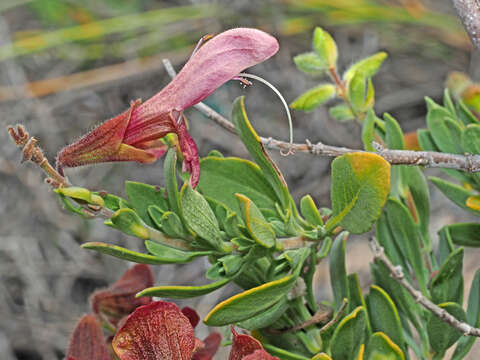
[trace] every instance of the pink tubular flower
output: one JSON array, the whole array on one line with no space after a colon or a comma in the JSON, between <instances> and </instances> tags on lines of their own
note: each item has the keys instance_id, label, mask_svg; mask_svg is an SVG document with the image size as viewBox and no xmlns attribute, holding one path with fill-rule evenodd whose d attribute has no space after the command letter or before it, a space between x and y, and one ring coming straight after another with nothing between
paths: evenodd
<instances>
[{"instance_id":1,"label":"pink tubular flower","mask_svg":"<svg viewBox=\"0 0 480 360\"><path fill-rule=\"evenodd\" d=\"M277 52L279 44L274 37L258 29L239 28L226 31L214 37L198 49L174 79L162 90L144 103L139 100L132 102L130 108L123 113L105 122L72 144L61 150L57 157L57 169L62 173L64 168L111 161L135 161L143 163L151 163L164 154L167 148L158 140L170 133L177 133L180 148L184 156L184 169L191 173L191 183L194 187L198 182L200 169L196 145L186 128L183 111L205 99L220 86L240 73L245 69L264 61Z\"/></svg>"}]
</instances>

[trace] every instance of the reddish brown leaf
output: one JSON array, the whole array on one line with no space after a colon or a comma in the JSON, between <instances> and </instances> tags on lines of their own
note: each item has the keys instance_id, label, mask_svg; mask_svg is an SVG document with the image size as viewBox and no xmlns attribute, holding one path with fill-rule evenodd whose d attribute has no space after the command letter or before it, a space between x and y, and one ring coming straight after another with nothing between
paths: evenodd
<instances>
[{"instance_id":1,"label":"reddish brown leaf","mask_svg":"<svg viewBox=\"0 0 480 360\"><path fill-rule=\"evenodd\" d=\"M263 350L261 343L250 335L242 334L238 334L231 325L231 330L233 334L233 341L231 351L229 356L229 360L239 360L243 359L247 355L251 354L257 350Z\"/></svg>"},{"instance_id":2,"label":"reddish brown leaf","mask_svg":"<svg viewBox=\"0 0 480 360\"><path fill-rule=\"evenodd\" d=\"M203 348L200 349L193 354L192 360L211 360L218 350L221 342L221 335L216 332L212 332L209 336L205 338L203 342L204 344Z\"/></svg>"},{"instance_id":3,"label":"reddish brown leaf","mask_svg":"<svg viewBox=\"0 0 480 360\"><path fill-rule=\"evenodd\" d=\"M158 360L162 359L177 360L190 360L194 351L195 341L193 328L188 319L174 303L159 301L139 307L130 315L126 319L124 324L117 333L112 343L115 352L121 360Z\"/></svg>"},{"instance_id":4,"label":"reddish brown leaf","mask_svg":"<svg viewBox=\"0 0 480 360\"><path fill-rule=\"evenodd\" d=\"M187 306L185 307L183 307L181 311L189 320L193 328L195 328L199 322L200 321L200 317L199 316L195 310Z\"/></svg>"},{"instance_id":5,"label":"reddish brown leaf","mask_svg":"<svg viewBox=\"0 0 480 360\"><path fill-rule=\"evenodd\" d=\"M93 315L84 315L78 323L72 335L66 358L74 360L110 360L100 325Z\"/></svg>"},{"instance_id":6,"label":"reddish brown leaf","mask_svg":"<svg viewBox=\"0 0 480 360\"><path fill-rule=\"evenodd\" d=\"M138 264L125 272L123 276L109 288L95 292L91 298L91 302L94 313L98 314L101 313L107 317L115 326L121 318L129 314L139 306L148 304L152 301L151 297L145 297L135 298L136 293L148 287L153 286L154 282L153 274L149 266L144 264Z\"/></svg>"}]
</instances>

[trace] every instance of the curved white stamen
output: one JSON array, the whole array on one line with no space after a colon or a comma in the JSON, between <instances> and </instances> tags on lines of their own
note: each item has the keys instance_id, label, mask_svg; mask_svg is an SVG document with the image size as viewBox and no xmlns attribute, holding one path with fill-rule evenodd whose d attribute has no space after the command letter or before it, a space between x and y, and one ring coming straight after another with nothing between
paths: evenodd
<instances>
[{"instance_id":1,"label":"curved white stamen","mask_svg":"<svg viewBox=\"0 0 480 360\"><path fill-rule=\"evenodd\" d=\"M256 75L245 73L240 73L238 76L255 79L255 80L259 81L264 84L271 88L280 99L286 111L289 125L289 138L290 145L291 147L289 151L286 155L287 155L293 152L292 150L293 146L293 124L291 114L287 103L282 95L278 89L266 80Z\"/></svg>"}]
</instances>

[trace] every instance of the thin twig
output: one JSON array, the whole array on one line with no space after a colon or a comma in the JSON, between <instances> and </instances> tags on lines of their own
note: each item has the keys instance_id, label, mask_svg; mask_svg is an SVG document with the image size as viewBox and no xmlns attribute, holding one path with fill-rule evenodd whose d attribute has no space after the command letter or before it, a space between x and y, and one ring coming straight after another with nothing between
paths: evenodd
<instances>
[{"instance_id":1,"label":"thin twig","mask_svg":"<svg viewBox=\"0 0 480 360\"><path fill-rule=\"evenodd\" d=\"M476 155L468 154L464 155L426 151L396 150L392 150L377 146L377 150L375 153L381 156L392 165L410 165L437 168L448 168L473 173L480 171L480 155ZM306 143L290 143L271 138L260 137L262 144L269 149L286 151L291 150L298 152L310 153L316 155L323 156L336 157L350 153L364 152L366 151L327 145L320 142L313 144L306 139ZM227 119L205 104L201 102L193 106L210 119L231 133L237 134L236 130L233 124ZM163 60L166 71L172 78L176 76L176 73L168 59Z\"/></svg>"},{"instance_id":2,"label":"thin twig","mask_svg":"<svg viewBox=\"0 0 480 360\"><path fill-rule=\"evenodd\" d=\"M440 319L465 335L480 337L480 328L475 328L468 324L459 320L452 315L429 300L418 290L413 287L406 279L401 267L393 265L384 253L384 249L378 243L374 237L371 237L369 243L375 259L381 261L389 270L392 278L394 279L410 293L417 303L418 303L431 312Z\"/></svg>"},{"instance_id":3,"label":"thin twig","mask_svg":"<svg viewBox=\"0 0 480 360\"><path fill-rule=\"evenodd\" d=\"M480 49L480 5L478 0L451 0L465 28L472 42L477 49Z\"/></svg>"},{"instance_id":4,"label":"thin twig","mask_svg":"<svg viewBox=\"0 0 480 360\"><path fill-rule=\"evenodd\" d=\"M332 319L320 329L320 333L324 333L325 332L340 320L348 304L348 301L345 297L342 304L334 318Z\"/></svg>"}]
</instances>

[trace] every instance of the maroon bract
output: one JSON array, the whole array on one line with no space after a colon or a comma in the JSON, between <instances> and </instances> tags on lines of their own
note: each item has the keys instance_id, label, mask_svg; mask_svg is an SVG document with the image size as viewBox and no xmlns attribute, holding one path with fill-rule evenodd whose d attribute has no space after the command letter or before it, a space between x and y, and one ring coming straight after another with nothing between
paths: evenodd
<instances>
[{"instance_id":1,"label":"maroon bract","mask_svg":"<svg viewBox=\"0 0 480 360\"><path fill-rule=\"evenodd\" d=\"M219 333L213 332L203 340L203 347L196 351L193 355L192 360L211 360L218 350L221 342L221 336Z\"/></svg>"},{"instance_id":2,"label":"maroon bract","mask_svg":"<svg viewBox=\"0 0 480 360\"><path fill-rule=\"evenodd\" d=\"M187 306L181 309L182 313L188 318L193 328L195 328L198 324L200 320L200 318L196 311L193 309Z\"/></svg>"},{"instance_id":3,"label":"maroon bract","mask_svg":"<svg viewBox=\"0 0 480 360\"><path fill-rule=\"evenodd\" d=\"M144 103L139 100L132 102L130 108L123 113L107 121L69 146L60 151L57 157L57 169L63 174L63 168L112 161L135 161L143 163L151 163L164 154L167 148L158 140L170 133L177 133L180 148L184 156L183 168L191 173L190 181L193 187L198 183L200 169L196 145L186 128L183 111L203 100L224 83L233 78L247 68L264 61L277 52L279 44L274 37L258 29L239 28L226 31L214 37L197 50L174 79L162 90Z\"/></svg>"},{"instance_id":4,"label":"maroon bract","mask_svg":"<svg viewBox=\"0 0 480 360\"><path fill-rule=\"evenodd\" d=\"M71 338L66 358L66 360L110 360L100 325L94 316L90 315L84 315L76 326Z\"/></svg>"},{"instance_id":5,"label":"maroon bract","mask_svg":"<svg viewBox=\"0 0 480 360\"><path fill-rule=\"evenodd\" d=\"M232 346L229 357L229 360L246 360L244 359L253 360L280 360L277 358L272 356L266 352L260 342L251 336L244 334L238 334L232 326L230 326L233 336L233 341Z\"/></svg>"},{"instance_id":6,"label":"maroon bract","mask_svg":"<svg viewBox=\"0 0 480 360\"><path fill-rule=\"evenodd\" d=\"M178 307L173 303L158 301L138 308L128 317L123 325L118 331L113 340L112 345L117 356L122 360L156 360L160 359L183 360L190 360L194 351L195 343L194 330L188 318L184 316Z\"/></svg>"},{"instance_id":7,"label":"maroon bract","mask_svg":"<svg viewBox=\"0 0 480 360\"><path fill-rule=\"evenodd\" d=\"M91 298L92 309L95 314L101 314L107 317L113 325L117 325L119 320L132 312L138 307L150 303L153 299L150 297L144 297L136 298L135 296L138 292L154 285L154 276L149 266L144 264L137 264L125 272L123 276L109 288L95 292Z\"/></svg>"}]
</instances>

